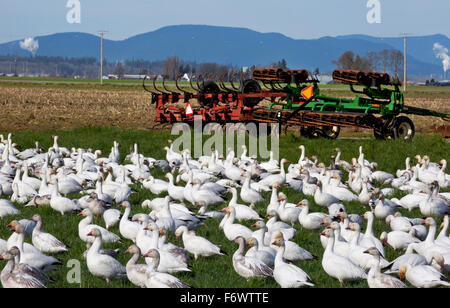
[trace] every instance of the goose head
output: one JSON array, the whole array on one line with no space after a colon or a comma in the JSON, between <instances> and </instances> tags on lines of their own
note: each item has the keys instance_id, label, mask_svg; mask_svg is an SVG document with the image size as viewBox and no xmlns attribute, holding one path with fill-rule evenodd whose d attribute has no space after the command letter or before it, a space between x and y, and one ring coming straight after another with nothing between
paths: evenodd
<instances>
[{"instance_id":1,"label":"goose head","mask_svg":"<svg viewBox=\"0 0 450 308\"><path fill-rule=\"evenodd\" d=\"M264 221L262 220L258 220L258 221L251 225L251 227L255 227L260 229L266 227L266 225Z\"/></svg>"},{"instance_id":2,"label":"goose head","mask_svg":"<svg viewBox=\"0 0 450 308\"><path fill-rule=\"evenodd\" d=\"M4 260L8 261L10 260L14 260L14 256L9 252L8 251L4 252L4 253L0 255L0 260Z\"/></svg>"},{"instance_id":3,"label":"goose head","mask_svg":"<svg viewBox=\"0 0 450 308\"><path fill-rule=\"evenodd\" d=\"M35 214L29 219L35 222L43 221L42 220L42 219L41 215L37 214Z\"/></svg>"},{"instance_id":4,"label":"goose head","mask_svg":"<svg viewBox=\"0 0 450 308\"><path fill-rule=\"evenodd\" d=\"M431 226L436 226L436 221L433 219L435 218L429 217L425 219L422 223L422 225Z\"/></svg>"},{"instance_id":5,"label":"goose head","mask_svg":"<svg viewBox=\"0 0 450 308\"><path fill-rule=\"evenodd\" d=\"M246 242L244 238L245 237L240 236L236 237L233 241L233 242L238 244L240 245L244 245L244 247Z\"/></svg>"},{"instance_id":6,"label":"goose head","mask_svg":"<svg viewBox=\"0 0 450 308\"><path fill-rule=\"evenodd\" d=\"M309 201L306 199L301 200L303 201L298 202L296 206L301 208L305 207L309 207Z\"/></svg>"},{"instance_id":7,"label":"goose head","mask_svg":"<svg viewBox=\"0 0 450 308\"><path fill-rule=\"evenodd\" d=\"M182 226L178 227L175 231L175 235L177 240L180 236L182 236L183 233L188 231L188 228L185 226Z\"/></svg>"},{"instance_id":8,"label":"goose head","mask_svg":"<svg viewBox=\"0 0 450 308\"><path fill-rule=\"evenodd\" d=\"M331 222L329 225L328 223L327 229L338 230L340 230L340 224L338 222L335 221Z\"/></svg>"},{"instance_id":9,"label":"goose head","mask_svg":"<svg viewBox=\"0 0 450 308\"><path fill-rule=\"evenodd\" d=\"M356 231L359 232L360 230L360 225L357 223L351 223L345 228L348 230Z\"/></svg>"},{"instance_id":10,"label":"goose head","mask_svg":"<svg viewBox=\"0 0 450 308\"><path fill-rule=\"evenodd\" d=\"M87 236L100 237L101 235L101 233L98 228L94 228L90 230L91 231L87 233Z\"/></svg>"},{"instance_id":11,"label":"goose head","mask_svg":"<svg viewBox=\"0 0 450 308\"><path fill-rule=\"evenodd\" d=\"M369 248L362 253L366 253L376 257L380 257L381 255L377 248L375 247L371 247Z\"/></svg>"},{"instance_id":12,"label":"goose head","mask_svg":"<svg viewBox=\"0 0 450 308\"><path fill-rule=\"evenodd\" d=\"M385 220L386 221L386 225L390 228L390 225L391 221L396 217L393 215L388 215Z\"/></svg>"},{"instance_id":13,"label":"goose head","mask_svg":"<svg viewBox=\"0 0 450 308\"><path fill-rule=\"evenodd\" d=\"M278 247L281 247L285 245L285 242L283 238L277 237L279 238L276 238L273 240L271 244Z\"/></svg>"},{"instance_id":14,"label":"goose head","mask_svg":"<svg viewBox=\"0 0 450 308\"><path fill-rule=\"evenodd\" d=\"M156 249L150 249L148 252L143 255L143 257L148 258L154 258L156 259L160 257L159 251Z\"/></svg>"},{"instance_id":15,"label":"goose head","mask_svg":"<svg viewBox=\"0 0 450 308\"><path fill-rule=\"evenodd\" d=\"M131 206L130 202L126 201L124 201L118 205L119 207L130 208L131 208Z\"/></svg>"},{"instance_id":16,"label":"goose head","mask_svg":"<svg viewBox=\"0 0 450 308\"><path fill-rule=\"evenodd\" d=\"M88 208L86 208L84 209L76 215L78 216L82 216L87 217L93 215L90 209Z\"/></svg>"},{"instance_id":17,"label":"goose head","mask_svg":"<svg viewBox=\"0 0 450 308\"><path fill-rule=\"evenodd\" d=\"M404 264L404 265L400 267L398 271L398 275L401 280L404 280L407 272L408 270L410 265L408 264Z\"/></svg>"},{"instance_id":18,"label":"goose head","mask_svg":"<svg viewBox=\"0 0 450 308\"><path fill-rule=\"evenodd\" d=\"M158 225L157 227L156 223L152 222L150 222L142 229L152 231L158 230Z\"/></svg>"},{"instance_id":19,"label":"goose head","mask_svg":"<svg viewBox=\"0 0 450 308\"><path fill-rule=\"evenodd\" d=\"M327 226L331 224L332 222L332 218L328 216L324 217L320 223L320 225L325 225Z\"/></svg>"},{"instance_id":20,"label":"goose head","mask_svg":"<svg viewBox=\"0 0 450 308\"><path fill-rule=\"evenodd\" d=\"M253 247L257 245L258 243L256 239L256 238L253 237L249 237L246 242L246 246L247 245L251 247Z\"/></svg>"},{"instance_id":21,"label":"goose head","mask_svg":"<svg viewBox=\"0 0 450 308\"><path fill-rule=\"evenodd\" d=\"M21 233L22 231L22 227L18 221L16 220L14 220L12 221L6 226L10 228L10 231L18 233Z\"/></svg>"},{"instance_id":22,"label":"goose head","mask_svg":"<svg viewBox=\"0 0 450 308\"><path fill-rule=\"evenodd\" d=\"M132 245L125 251L124 250L124 254L140 254L141 252L138 246L134 244Z\"/></svg>"},{"instance_id":23,"label":"goose head","mask_svg":"<svg viewBox=\"0 0 450 308\"><path fill-rule=\"evenodd\" d=\"M284 201L288 200L287 199L287 197L284 193L280 192L278 195L278 200L279 202Z\"/></svg>"},{"instance_id":24,"label":"goose head","mask_svg":"<svg viewBox=\"0 0 450 308\"><path fill-rule=\"evenodd\" d=\"M326 236L324 237L330 238L334 237L334 231L330 229L326 228L328 229L323 230L321 233L321 235Z\"/></svg>"}]
</instances>

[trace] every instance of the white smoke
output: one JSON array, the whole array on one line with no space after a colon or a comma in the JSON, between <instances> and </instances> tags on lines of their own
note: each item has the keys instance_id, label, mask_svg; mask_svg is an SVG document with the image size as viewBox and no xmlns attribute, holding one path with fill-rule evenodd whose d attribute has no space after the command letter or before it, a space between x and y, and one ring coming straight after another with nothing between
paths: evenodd
<instances>
[{"instance_id":1,"label":"white smoke","mask_svg":"<svg viewBox=\"0 0 450 308\"><path fill-rule=\"evenodd\" d=\"M20 42L20 47L23 49L28 51L32 53L33 57L34 56L39 48L39 44L37 40L33 40L35 39L31 37L29 38L27 38Z\"/></svg>"},{"instance_id":2,"label":"white smoke","mask_svg":"<svg viewBox=\"0 0 450 308\"><path fill-rule=\"evenodd\" d=\"M440 44L439 43L435 43L433 46L433 50L435 53L437 58L443 59L442 60L442 61L444 72L448 72L447 71L450 67L450 58L448 54L449 50Z\"/></svg>"}]
</instances>

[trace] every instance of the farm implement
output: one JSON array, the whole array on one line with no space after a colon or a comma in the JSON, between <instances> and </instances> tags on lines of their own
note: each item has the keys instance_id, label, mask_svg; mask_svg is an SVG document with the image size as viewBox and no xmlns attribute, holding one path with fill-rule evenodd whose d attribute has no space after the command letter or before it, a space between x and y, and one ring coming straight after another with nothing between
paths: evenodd
<instances>
[{"instance_id":1,"label":"farm implement","mask_svg":"<svg viewBox=\"0 0 450 308\"><path fill-rule=\"evenodd\" d=\"M388 74L353 70L335 70L332 76L334 81L349 85L350 89L355 95L354 99L337 98L321 94L317 78L313 78L307 70L287 70L272 68L254 69L252 79L245 79L241 74L239 84L235 80L238 74L232 74L226 83L227 73L219 77L212 75L200 75L183 86L176 80L174 86L169 89L164 78L158 87L155 76L152 81L152 87L147 87L144 78L143 85L144 89L151 93L152 101L156 106L156 122L164 124L183 123L193 124L194 119L200 119L205 123L213 122L218 124L233 123L278 123L285 126L298 126L302 135L312 137L338 138L341 127L354 127L371 129L377 139L413 139L415 132L414 123L405 115L414 115L440 117L446 121L450 120L450 115L429 110L405 105L403 93L399 89L400 83L392 80ZM192 107L193 100L198 101L199 107Z\"/></svg>"}]
</instances>

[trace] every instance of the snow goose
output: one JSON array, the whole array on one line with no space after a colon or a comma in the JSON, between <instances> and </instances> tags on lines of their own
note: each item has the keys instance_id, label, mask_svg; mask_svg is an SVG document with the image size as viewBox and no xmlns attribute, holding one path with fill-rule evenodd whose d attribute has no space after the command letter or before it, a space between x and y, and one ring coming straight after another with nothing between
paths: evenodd
<instances>
[{"instance_id":1,"label":"snow goose","mask_svg":"<svg viewBox=\"0 0 450 308\"><path fill-rule=\"evenodd\" d=\"M329 216L325 214L320 212L313 213L309 213L309 201L305 199L298 203L298 205L301 209L301 211L298 217L298 220L302 227L308 230L317 230L321 228L322 226L321 224L324 218Z\"/></svg>"},{"instance_id":2,"label":"snow goose","mask_svg":"<svg viewBox=\"0 0 450 308\"><path fill-rule=\"evenodd\" d=\"M61 213L61 215L75 211L81 210L81 209L78 204L74 201L60 195L58 191L59 191L59 186L58 179L56 178L50 183L54 183L53 190L51 196L50 205L54 210Z\"/></svg>"},{"instance_id":3,"label":"snow goose","mask_svg":"<svg viewBox=\"0 0 450 308\"><path fill-rule=\"evenodd\" d=\"M146 288L149 282L148 282L150 274L152 271L150 267L146 264L138 264L139 259L141 256L141 250L137 246L133 244L123 253L126 254L132 254L132 256L126 265L126 270L127 278L135 285L142 288Z\"/></svg>"},{"instance_id":4,"label":"snow goose","mask_svg":"<svg viewBox=\"0 0 450 308\"><path fill-rule=\"evenodd\" d=\"M349 259L354 263L365 270L368 270L373 262L374 257L369 254L365 254L364 251L368 248L362 244L367 245L372 242L366 243L361 243L361 241L357 242L360 234L360 228L359 224L351 223L347 228L355 232L351 241L350 242L350 246ZM387 266L388 262L383 258L379 259L382 267Z\"/></svg>"},{"instance_id":5,"label":"snow goose","mask_svg":"<svg viewBox=\"0 0 450 308\"><path fill-rule=\"evenodd\" d=\"M227 255L220 247L212 243L208 240L200 236L196 235L192 229L190 232L186 226L181 226L177 228L175 233L177 240L181 235L184 247L187 251L194 255L195 262L199 256L207 257L217 255Z\"/></svg>"},{"instance_id":6,"label":"snow goose","mask_svg":"<svg viewBox=\"0 0 450 308\"><path fill-rule=\"evenodd\" d=\"M276 282L283 288L296 288L306 286L314 286L314 284L310 277L303 270L296 266L292 264L286 263L283 257L285 250L284 239L278 239L271 243L277 247L277 253L275 258L274 265L273 276Z\"/></svg>"},{"instance_id":7,"label":"snow goose","mask_svg":"<svg viewBox=\"0 0 450 308\"><path fill-rule=\"evenodd\" d=\"M433 198L433 191L436 187L435 182L429 185L429 192L427 198L423 200L419 203L419 206L421 214L428 217L429 216L436 218L442 218L446 214L450 213L450 207L443 199L439 198Z\"/></svg>"},{"instance_id":8,"label":"snow goose","mask_svg":"<svg viewBox=\"0 0 450 308\"><path fill-rule=\"evenodd\" d=\"M29 245L28 247L33 247L33 250L29 249L24 250L24 237L25 237L22 225L16 221L12 221L8 226L12 229L11 230L18 234L17 237L17 241L16 245L20 252L20 259L18 263L24 263L37 268L45 272L50 270L55 269L55 265L61 264L61 261L54 257L45 255L39 250L33 246Z\"/></svg>"},{"instance_id":9,"label":"snow goose","mask_svg":"<svg viewBox=\"0 0 450 308\"><path fill-rule=\"evenodd\" d=\"M152 175L150 177L144 180L143 179L142 186L145 188L149 190L154 194L158 195L162 193L167 192L169 184L169 183L159 179L155 179Z\"/></svg>"},{"instance_id":10,"label":"snow goose","mask_svg":"<svg viewBox=\"0 0 450 308\"><path fill-rule=\"evenodd\" d=\"M259 215L255 210L250 207L246 205L237 203L238 198L237 189L233 187L228 190L228 192L232 193L232 197L228 205L234 207L236 214L236 219L240 221L243 220L256 220L261 219Z\"/></svg>"},{"instance_id":11,"label":"snow goose","mask_svg":"<svg viewBox=\"0 0 450 308\"><path fill-rule=\"evenodd\" d=\"M192 271L187 267L186 258L180 258L179 255L170 252L159 248L159 242L160 228L153 222L150 222L142 229L152 231L151 237L154 242L150 244L151 249L157 249L160 255L160 259L158 263L157 270L159 272L169 273L184 272L188 272ZM150 258L145 258L145 261L148 265L153 266L153 262L157 260Z\"/></svg>"},{"instance_id":12,"label":"snow goose","mask_svg":"<svg viewBox=\"0 0 450 308\"><path fill-rule=\"evenodd\" d=\"M168 233L163 227L159 227L159 238L158 245L159 249L170 253L178 258L182 262L187 264L189 260L191 260L190 256L188 254L187 250L167 241L167 237ZM192 230L191 230L194 235L195 233L196 232Z\"/></svg>"},{"instance_id":13,"label":"snow goose","mask_svg":"<svg viewBox=\"0 0 450 308\"><path fill-rule=\"evenodd\" d=\"M13 203L8 200L4 199L0 199L0 216L1 218L12 215L18 215L22 213L15 207ZM1 189L0 187L0 191L1 193Z\"/></svg>"},{"instance_id":14,"label":"snow goose","mask_svg":"<svg viewBox=\"0 0 450 308\"><path fill-rule=\"evenodd\" d=\"M239 236L234 239L235 244L236 243L240 245L233 255L232 261L234 269L238 275L248 280L253 277L273 277L273 270L263 262L258 259L244 256L245 246L246 240L241 236Z\"/></svg>"},{"instance_id":15,"label":"snow goose","mask_svg":"<svg viewBox=\"0 0 450 308\"><path fill-rule=\"evenodd\" d=\"M358 200L358 196L356 195L346 188L338 186L337 183L341 183L341 177L335 174L330 177L337 180L334 185L333 183L329 184L327 182L327 192L341 201L345 202L349 202L353 201Z\"/></svg>"},{"instance_id":16,"label":"snow goose","mask_svg":"<svg viewBox=\"0 0 450 308\"><path fill-rule=\"evenodd\" d=\"M403 217L401 213L397 212L393 215L388 215L385 220L386 221L386 225L393 231L397 231L408 232L410 231L413 225L410 220L406 217Z\"/></svg>"},{"instance_id":17,"label":"snow goose","mask_svg":"<svg viewBox=\"0 0 450 308\"><path fill-rule=\"evenodd\" d=\"M215 205L223 203L225 201L221 196L217 195L214 191L204 187L201 190L199 181L194 179L193 182L192 192L192 196L194 201L193 203L202 201L208 204L209 205Z\"/></svg>"},{"instance_id":18,"label":"snow goose","mask_svg":"<svg viewBox=\"0 0 450 308\"><path fill-rule=\"evenodd\" d=\"M184 187L178 186L175 185L173 176L171 173L167 173L165 176L169 181L168 189L168 193L171 198L178 201L182 202L185 200L184 193Z\"/></svg>"},{"instance_id":19,"label":"snow goose","mask_svg":"<svg viewBox=\"0 0 450 308\"><path fill-rule=\"evenodd\" d=\"M396 209L401 206L394 204L394 205L386 201L383 194L380 194L378 201L377 201L373 210L375 217L382 220L385 220L387 216L392 215L394 214Z\"/></svg>"},{"instance_id":20,"label":"snow goose","mask_svg":"<svg viewBox=\"0 0 450 308\"><path fill-rule=\"evenodd\" d=\"M300 246L296 243L286 239L281 232L273 232L270 244L270 248L277 249L271 243L278 239L283 239L285 244L285 251L283 255L284 259L292 262L310 260L318 260L317 256L315 256L310 252Z\"/></svg>"},{"instance_id":21,"label":"snow goose","mask_svg":"<svg viewBox=\"0 0 450 308\"><path fill-rule=\"evenodd\" d=\"M247 252L245 255L246 257L250 257L258 259L263 262L272 269L274 265L275 255L275 253L270 253L267 249L263 249L260 245L260 241L259 241L254 237L250 237L246 242L247 246L251 247ZM272 248L268 247L264 248L268 248L272 250Z\"/></svg>"},{"instance_id":22,"label":"snow goose","mask_svg":"<svg viewBox=\"0 0 450 308\"><path fill-rule=\"evenodd\" d=\"M352 168L352 164L351 164L344 160L341 160L341 155L342 153L340 148L335 148L334 151L338 153L337 154L335 157L335 164L338 166L342 167L346 170L348 171Z\"/></svg>"},{"instance_id":23,"label":"snow goose","mask_svg":"<svg viewBox=\"0 0 450 308\"><path fill-rule=\"evenodd\" d=\"M126 268L118 261L114 258L110 256L105 254L101 254L100 251L102 244L102 233L96 228L92 228L86 236L93 236L95 239L92 245L88 251L86 260L88 269L90 273L105 280L108 284L112 280L121 279L126 278Z\"/></svg>"},{"instance_id":24,"label":"snow goose","mask_svg":"<svg viewBox=\"0 0 450 308\"><path fill-rule=\"evenodd\" d=\"M284 167L285 163L289 163L290 161L286 159L282 158L280 162L280 174L273 174L266 177L259 181L259 184L262 184L271 187L275 184L273 183L277 183L281 186L285 184L286 182L286 173Z\"/></svg>"},{"instance_id":25,"label":"snow goose","mask_svg":"<svg viewBox=\"0 0 450 308\"><path fill-rule=\"evenodd\" d=\"M375 259L368 273L367 280L368 284L370 288L407 288L407 286L400 280L396 278L380 272L380 253L375 247L371 247L363 252L372 255Z\"/></svg>"},{"instance_id":26,"label":"snow goose","mask_svg":"<svg viewBox=\"0 0 450 308\"><path fill-rule=\"evenodd\" d=\"M246 240L251 237L253 232L247 227L243 225L239 224L235 224L234 221L236 216L236 212L234 208L231 206L226 207L220 210L226 214L224 218L223 230L226 237L229 241L233 241L236 237L240 236L244 238Z\"/></svg>"},{"instance_id":27,"label":"snow goose","mask_svg":"<svg viewBox=\"0 0 450 308\"><path fill-rule=\"evenodd\" d=\"M16 269L17 265L15 262L15 257L9 252L5 252L0 255L0 260L6 260L7 264L6 265L1 272L0 276L0 280L2 284L3 288L45 288L45 286L40 280L35 277L24 272Z\"/></svg>"},{"instance_id":28,"label":"snow goose","mask_svg":"<svg viewBox=\"0 0 450 308\"><path fill-rule=\"evenodd\" d=\"M250 204L251 207L254 207L255 204L259 202L263 202L264 200L260 193L251 187L250 186L251 173L247 171L241 174L245 177L245 179L240 192L240 196L243 201Z\"/></svg>"},{"instance_id":29,"label":"snow goose","mask_svg":"<svg viewBox=\"0 0 450 308\"><path fill-rule=\"evenodd\" d=\"M108 209L104 211L103 215L102 215L105 222L106 229L108 229L111 227L113 227L119 223L122 216L122 214L119 210L115 209Z\"/></svg>"},{"instance_id":30,"label":"snow goose","mask_svg":"<svg viewBox=\"0 0 450 308\"><path fill-rule=\"evenodd\" d=\"M334 230L335 240L334 246L333 248L335 253L338 255L348 258L350 257L350 249L351 249L350 245L346 240L342 238L341 234L341 229L340 224L336 221L332 221L327 227L327 229L331 229Z\"/></svg>"},{"instance_id":31,"label":"snow goose","mask_svg":"<svg viewBox=\"0 0 450 308\"><path fill-rule=\"evenodd\" d=\"M348 281L357 280L367 279L367 275L361 268L356 265L349 259L338 255L334 253L334 243L335 239L333 230L329 229L325 229L321 234L329 238L322 260L322 266L326 273L330 276L334 278L339 280L341 287L343 286L344 281Z\"/></svg>"},{"instance_id":32,"label":"snow goose","mask_svg":"<svg viewBox=\"0 0 450 308\"><path fill-rule=\"evenodd\" d=\"M421 241L412 234L416 233L412 229L409 233L401 231L392 231L388 233L384 231L380 236L380 239L383 244L388 246L394 250L406 250L409 244L414 243L420 243Z\"/></svg>"},{"instance_id":33,"label":"snow goose","mask_svg":"<svg viewBox=\"0 0 450 308\"><path fill-rule=\"evenodd\" d=\"M366 218L367 222L366 230L365 232L359 240L359 244L364 247L369 248L373 246L377 248L380 252L384 259L385 253L383 245L379 239L374 236L373 229L374 219L374 215L372 212L368 211L362 215L365 220Z\"/></svg>"},{"instance_id":34,"label":"snow goose","mask_svg":"<svg viewBox=\"0 0 450 308\"><path fill-rule=\"evenodd\" d=\"M14 270L23 272L32 276L39 280L43 283L50 283L54 282L46 273L39 269L24 263L17 263L15 264L15 268ZM12 248L7 251L12 254L15 258L15 262L20 260L20 251L17 246L13 246Z\"/></svg>"},{"instance_id":35,"label":"snow goose","mask_svg":"<svg viewBox=\"0 0 450 308\"><path fill-rule=\"evenodd\" d=\"M278 195L278 200L280 203L278 208L278 212L279 218L283 221L287 223L290 223L293 228L294 224L298 222L299 216L302 210L302 209L299 208L295 206L296 207L288 207L287 204L287 198L285 194L280 192Z\"/></svg>"},{"instance_id":36,"label":"snow goose","mask_svg":"<svg viewBox=\"0 0 450 308\"><path fill-rule=\"evenodd\" d=\"M38 214L36 214L31 217L32 222L33 221L37 223L33 230L32 235L32 242L34 246L44 253L55 253L67 251L69 247L52 235L42 230L42 217Z\"/></svg>"},{"instance_id":37,"label":"snow goose","mask_svg":"<svg viewBox=\"0 0 450 308\"><path fill-rule=\"evenodd\" d=\"M199 215L211 218L218 219L223 219L223 218L225 215L225 213L218 211L213 211L207 210L207 206L206 203L199 202L194 205L201 208L197 211L198 215Z\"/></svg>"},{"instance_id":38,"label":"snow goose","mask_svg":"<svg viewBox=\"0 0 450 308\"><path fill-rule=\"evenodd\" d=\"M151 249L142 256L148 258L155 259L150 266L151 271L150 278L146 286L148 288L190 288L190 286L184 283L177 278L169 274L156 271L159 267L160 259L160 252L156 249Z\"/></svg>"},{"instance_id":39,"label":"snow goose","mask_svg":"<svg viewBox=\"0 0 450 308\"><path fill-rule=\"evenodd\" d=\"M134 242L136 241L136 237L138 232L140 228L140 226L138 223L130 221L129 217L131 210L131 205L127 200L123 202L118 205L125 208L124 214L123 214L119 224L119 230L121 235L125 238L133 241Z\"/></svg>"},{"instance_id":40,"label":"snow goose","mask_svg":"<svg viewBox=\"0 0 450 308\"><path fill-rule=\"evenodd\" d=\"M294 228L282 221L279 221L279 217L278 213L274 211L270 211L266 216L270 219L265 223L261 220L257 221L254 226L260 228L268 227L267 228L267 232L272 233L281 232L286 240L290 240L290 239L294 238L297 232L295 228ZM269 238L266 244L269 245L270 243Z\"/></svg>"},{"instance_id":41,"label":"snow goose","mask_svg":"<svg viewBox=\"0 0 450 308\"><path fill-rule=\"evenodd\" d=\"M445 245L440 244L440 243L435 241L436 231L437 233L437 227L436 222L433 217L427 217L422 223L423 225L428 226L429 226L429 230L426 239L422 242L415 246L418 253L425 255L427 251L435 251L444 254L450 253L450 247Z\"/></svg>"},{"instance_id":42,"label":"snow goose","mask_svg":"<svg viewBox=\"0 0 450 308\"><path fill-rule=\"evenodd\" d=\"M334 203L339 203L340 201L339 199L332 195L323 191L323 186L321 181L317 181L317 189L315 192L314 196L314 200L316 204L323 207L327 207Z\"/></svg>"},{"instance_id":43,"label":"snow goose","mask_svg":"<svg viewBox=\"0 0 450 308\"><path fill-rule=\"evenodd\" d=\"M414 286L418 288L432 288L440 286L450 286L450 282L445 278L445 276L433 267L429 265L421 265L413 266L406 264L400 268L398 272L400 279L405 279Z\"/></svg>"},{"instance_id":44,"label":"snow goose","mask_svg":"<svg viewBox=\"0 0 450 308\"><path fill-rule=\"evenodd\" d=\"M86 217L80 221L78 225L78 234L81 240L88 243L92 243L95 239L91 236L86 236L90 231L95 228L102 233L102 241L105 243L113 243L120 242L120 237L117 235L111 232L106 229L92 223L94 216L89 209L84 209L76 215Z\"/></svg>"}]
</instances>

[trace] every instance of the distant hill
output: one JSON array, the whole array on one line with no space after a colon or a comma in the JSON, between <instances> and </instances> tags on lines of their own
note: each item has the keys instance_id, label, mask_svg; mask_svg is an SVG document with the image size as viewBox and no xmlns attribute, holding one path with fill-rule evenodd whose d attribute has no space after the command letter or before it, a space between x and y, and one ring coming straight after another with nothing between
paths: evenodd
<instances>
[{"instance_id":1,"label":"distant hill","mask_svg":"<svg viewBox=\"0 0 450 308\"><path fill-rule=\"evenodd\" d=\"M293 39L278 33L261 33L249 29L198 25L181 25L165 27L154 31L141 34L120 41L104 40L104 56L109 61L117 61L129 59L160 60L175 55L184 60L202 62L214 62L239 66L265 65L285 58L290 68L303 68L311 70L318 68L323 72L330 72L336 67L330 61L338 59L343 52L350 50L363 56L370 51L379 51L385 49L397 49L403 51L403 41L402 37L394 38L379 38L363 35L350 35L334 37L324 37L317 39ZM39 42L39 48L36 55L71 57L99 57L99 38L94 35L83 33L59 33L51 35L35 37ZM432 35L430 36L412 37L408 38L408 67L410 75L425 76L432 74L442 74L442 66L440 60L435 58L433 51L433 44L437 42L450 49L450 39L443 35ZM0 55L29 55L30 53L20 48L19 41L8 42L0 45Z\"/></svg>"}]
</instances>

